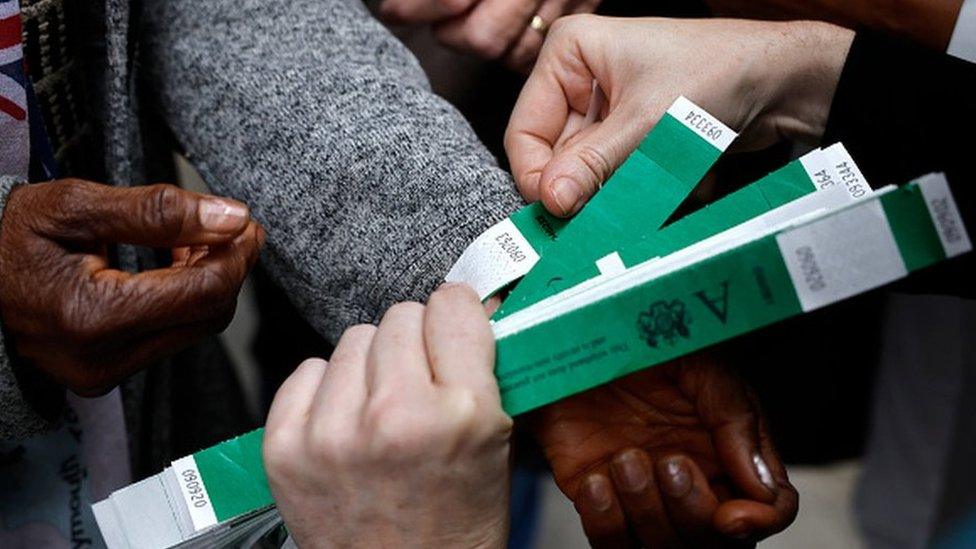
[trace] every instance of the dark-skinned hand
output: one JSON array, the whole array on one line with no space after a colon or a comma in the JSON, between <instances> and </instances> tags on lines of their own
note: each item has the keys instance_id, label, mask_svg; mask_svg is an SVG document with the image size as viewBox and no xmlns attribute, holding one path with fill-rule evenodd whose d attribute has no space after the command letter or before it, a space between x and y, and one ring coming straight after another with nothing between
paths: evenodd
<instances>
[{"instance_id":1,"label":"dark-skinned hand","mask_svg":"<svg viewBox=\"0 0 976 549\"><path fill-rule=\"evenodd\" d=\"M752 392L734 373L709 355L699 354L645 370L541 409L528 420L549 461L557 485L574 503L593 547L750 547L758 540L780 531L791 523L798 509L798 498L768 436L762 416Z\"/></svg>"},{"instance_id":2,"label":"dark-skinned hand","mask_svg":"<svg viewBox=\"0 0 976 549\"><path fill-rule=\"evenodd\" d=\"M0 312L7 339L19 357L48 378L86 397L104 393L133 372L226 327L233 315L239 290L264 241L263 229L250 218L248 207L232 200L188 192L171 185L120 188L73 179L15 187L9 195L0 223ZM173 249L173 264L167 268L131 273L111 268L107 259L108 246L120 243Z\"/></svg>"}]
</instances>

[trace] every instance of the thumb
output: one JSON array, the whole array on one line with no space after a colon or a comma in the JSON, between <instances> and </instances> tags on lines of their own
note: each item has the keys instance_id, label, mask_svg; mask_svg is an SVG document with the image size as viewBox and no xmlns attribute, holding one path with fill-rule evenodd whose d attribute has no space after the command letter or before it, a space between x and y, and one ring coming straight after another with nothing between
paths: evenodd
<instances>
[{"instance_id":1,"label":"thumb","mask_svg":"<svg viewBox=\"0 0 976 549\"><path fill-rule=\"evenodd\" d=\"M559 216L570 216L579 211L638 145L648 129L645 124L635 123L635 118L625 113L625 109L618 107L603 120L584 129L558 151L543 169L539 182L541 199L548 211Z\"/></svg>"},{"instance_id":2,"label":"thumb","mask_svg":"<svg viewBox=\"0 0 976 549\"><path fill-rule=\"evenodd\" d=\"M43 190L48 197L43 233L54 239L81 242L125 243L155 247L172 247L219 244L229 242L244 231L251 219L248 206L234 200L186 191L172 185L161 184L131 188L115 187L73 179L49 183Z\"/></svg>"},{"instance_id":3,"label":"thumb","mask_svg":"<svg viewBox=\"0 0 976 549\"><path fill-rule=\"evenodd\" d=\"M775 477L773 467L778 467L780 463L770 463L768 454L762 448L764 437L762 412L749 387L732 370L720 352L705 352L687 356L681 359L683 373L681 384L686 393L695 395L696 409L703 423L710 432L719 464L737 488L745 495L757 501L767 503L773 501L780 490L780 486Z\"/></svg>"}]
</instances>

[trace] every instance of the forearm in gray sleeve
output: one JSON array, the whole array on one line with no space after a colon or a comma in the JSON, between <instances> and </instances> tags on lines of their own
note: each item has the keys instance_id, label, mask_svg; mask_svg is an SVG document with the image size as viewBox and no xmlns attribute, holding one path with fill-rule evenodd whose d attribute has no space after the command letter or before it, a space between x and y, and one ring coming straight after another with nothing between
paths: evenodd
<instances>
[{"instance_id":1,"label":"forearm in gray sleeve","mask_svg":"<svg viewBox=\"0 0 976 549\"><path fill-rule=\"evenodd\" d=\"M349 324L374 321L395 301L425 298L473 238L522 204L508 175L501 170L454 107L432 93L420 67L411 54L354 0L291 0L283 3L264 0L147 0L142 35L148 44L144 61L159 108L186 153L215 192L246 201L269 234L264 263L315 327L333 341Z\"/></svg>"}]
</instances>

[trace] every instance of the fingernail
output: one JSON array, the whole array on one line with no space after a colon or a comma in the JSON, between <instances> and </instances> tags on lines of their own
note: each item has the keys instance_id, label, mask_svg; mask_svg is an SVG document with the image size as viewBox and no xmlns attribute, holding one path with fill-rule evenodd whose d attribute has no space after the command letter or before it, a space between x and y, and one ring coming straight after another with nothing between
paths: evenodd
<instances>
[{"instance_id":1,"label":"fingernail","mask_svg":"<svg viewBox=\"0 0 976 549\"><path fill-rule=\"evenodd\" d=\"M612 506L612 495L610 490L609 481L607 478L601 475L592 475L586 479L584 487L584 493L591 507L598 511L603 512L607 511Z\"/></svg>"},{"instance_id":2,"label":"fingernail","mask_svg":"<svg viewBox=\"0 0 976 549\"><path fill-rule=\"evenodd\" d=\"M769 489L775 493L777 490L777 486L774 480L767 464L759 454L753 454L752 461L756 471L762 483Z\"/></svg>"},{"instance_id":3,"label":"fingernail","mask_svg":"<svg viewBox=\"0 0 976 549\"><path fill-rule=\"evenodd\" d=\"M204 229L216 232L226 232L239 229L245 224L249 214L247 207L239 203L217 198L206 198L201 201L198 209L199 221Z\"/></svg>"},{"instance_id":4,"label":"fingernail","mask_svg":"<svg viewBox=\"0 0 976 549\"><path fill-rule=\"evenodd\" d=\"M642 490L646 487L648 480L648 475L643 463L636 451L627 451L614 460L614 466L623 485L624 489L630 492L638 492Z\"/></svg>"},{"instance_id":5,"label":"fingernail","mask_svg":"<svg viewBox=\"0 0 976 549\"><path fill-rule=\"evenodd\" d=\"M739 521L732 524L732 526L727 529L726 534L731 537L738 539L745 539L749 538L753 535L751 527L748 523Z\"/></svg>"},{"instance_id":6,"label":"fingernail","mask_svg":"<svg viewBox=\"0 0 976 549\"><path fill-rule=\"evenodd\" d=\"M563 177L558 179L553 182L552 187L554 199L562 214L568 216L576 213L582 206L584 193L580 184L572 179Z\"/></svg>"},{"instance_id":7,"label":"fingernail","mask_svg":"<svg viewBox=\"0 0 976 549\"><path fill-rule=\"evenodd\" d=\"M686 465L680 459L670 459L665 464L664 469L665 473L664 477L663 488L668 495L675 498L683 497L689 493L692 485L691 481L691 477Z\"/></svg>"}]
</instances>

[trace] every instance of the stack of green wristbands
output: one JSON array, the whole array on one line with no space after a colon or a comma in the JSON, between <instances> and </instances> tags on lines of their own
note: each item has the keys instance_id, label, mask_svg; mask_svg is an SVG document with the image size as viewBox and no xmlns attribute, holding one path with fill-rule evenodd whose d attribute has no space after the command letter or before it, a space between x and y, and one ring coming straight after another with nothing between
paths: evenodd
<instances>
[{"instance_id":1,"label":"stack of green wristbands","mask_svg":"<svg viewBox=\"0 0 976 549\"><path fill-rule=\"evenodd\" d=\"M904 186L872 191L842 145L812 152L760 180L664 227L665 223L733 140L736 134L682 97L588 205L570 222L552 218L537 204L526 207L489 230L465 252L448 279L470 281L485 298L523 275L492 320L498 348L496 370L504 409L513 416L745 333L879 287L939 261L970 251L972 246L944 176L933 174ZM165 472L119 491L95 506L96 517L110 548L225 544L265 532L278 522L261 463L261 429L175 461Z\"/></svg>"}]
</instances>

